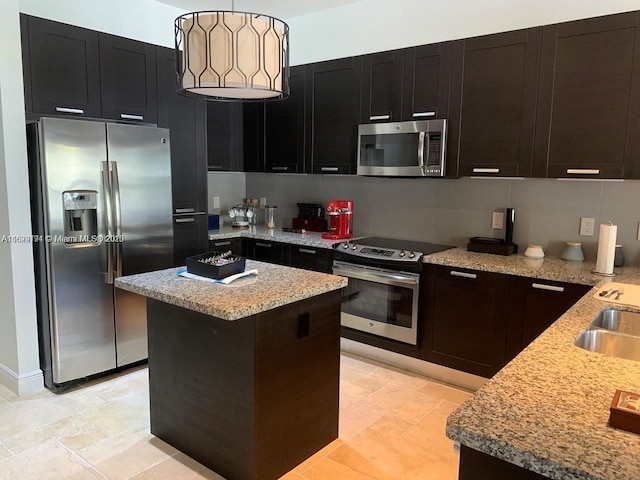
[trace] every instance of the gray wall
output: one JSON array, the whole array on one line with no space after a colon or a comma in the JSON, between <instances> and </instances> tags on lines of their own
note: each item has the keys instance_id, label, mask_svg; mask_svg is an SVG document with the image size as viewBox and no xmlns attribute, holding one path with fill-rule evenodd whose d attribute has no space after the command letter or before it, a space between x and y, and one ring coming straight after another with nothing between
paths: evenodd
<instances>
[{"instance_id":1,"label":"gray wall","mask_svg":"<svg viewBox=\"0 0 640 480\"><path fill-rule=\"evenodd\" d=\"M246 196L267 198L268 203L278 206L278 226L291 226L291 220L297 213L296 202L323 203L333 199L349 199L354 201L354 228L357 233L435 242L464 246L470 236L504 237L504 230L491 229L492 211L511 207L516 209L514 238L522 253L529 243L542 245L547 255L559 256L566 241L581 241L587 260L595 261L597 249L598 225L610 220L618 226L618 243L622 244L628 265L640 265L640 242L636 238L640 216L640 181L577 181L550 179L486 179L472 178L450 179L404 179L339 176L246 173ZM580 217L595 217L596 229L594 237L578 236ZM209 177L210 190L227 188L229 174L211 173Z\"/></svg>"}]
</instances>

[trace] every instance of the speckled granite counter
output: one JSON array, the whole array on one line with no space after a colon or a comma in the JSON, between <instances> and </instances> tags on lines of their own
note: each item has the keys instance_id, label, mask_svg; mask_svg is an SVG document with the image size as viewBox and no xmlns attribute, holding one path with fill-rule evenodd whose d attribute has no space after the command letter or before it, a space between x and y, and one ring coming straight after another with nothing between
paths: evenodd
<instances>
[{"instance_id":1,"label":"speckled granite counter","mask_svg":"<svg viewBox=\"0 0 640 480\"><path fill-rule=\"evenodd\" d=\"M115 282L116 287L188 309L227 320L235 320L347 286L347 280L342 277L256 261L247 260L246 269L258 269L258 275L239 279L228 285L181 277L176 272L182 268L175 268L117 278Z\"/></svg>"},{"instance_id":2,"label":"speckled granite counter","mask_svg":"<svg viewBox=\"0 0 640 480\"><path fill-rule=\"evenodd\" d=\"M343 242L345 240L331 240L323 239L320 232L309 232L302 234L287 232L283 232L281 228L271 230L263 226L258 226L247 229L234 229L230 227L224 227L218 230L209 230L209 240L244 237L257 239L277 241L286 243L313 247L317 248L332 249L334 244ZM364 235L354 236L352 240L367 237Z\"/></svg>"},{"instance_id":3,"label":"speckled granite counter","mask_svg":"<svg viewBox=\"0 0 640 480\"><path fill-rule=\"evenodd\" d=\"M611 306L618 309L639 310L593 299L594 288L479 390L447 419L447 436L463 445L554 479L605 479L640 478L640 435L614 429L608 426L609 407L616 389L640 391L640 365L636 362L606 356L584 350L573 345L574 340L602 309ZM596 284L604 279L589 274L592 264L568 266L560 259L546 258L541 266L533 268L525 264L525 256L497 257L481 254L469 253L460 249L430 256L428 262L554 280ZM629 267L617 270L616 282L640 284L640 269Z\"/></svg>"}]
</instances>

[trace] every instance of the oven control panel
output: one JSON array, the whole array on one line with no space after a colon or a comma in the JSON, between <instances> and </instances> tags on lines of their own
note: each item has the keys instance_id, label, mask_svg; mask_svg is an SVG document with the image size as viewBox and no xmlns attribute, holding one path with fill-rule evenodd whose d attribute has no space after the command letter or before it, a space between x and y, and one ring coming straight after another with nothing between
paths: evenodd
<instances>
[{"instance_id":1,"label":"oven control panel","mask_svg":"<svg viewBox=\"0 0 640 480\"><path fill-rule=\"evenodd\" d=\"M392 249L388 249L363 245L359 245L347 242L346 242L341 245L340 250L347 254L362 257L383 259L387 260L417 262L423 254L419 252Z\"/></svg>"}]
</instances>

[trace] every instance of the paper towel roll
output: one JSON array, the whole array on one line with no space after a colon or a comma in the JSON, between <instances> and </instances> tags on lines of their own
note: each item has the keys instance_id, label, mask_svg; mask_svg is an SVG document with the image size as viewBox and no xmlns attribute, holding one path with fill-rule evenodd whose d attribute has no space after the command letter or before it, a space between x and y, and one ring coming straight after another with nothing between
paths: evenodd
<instances>
[{"instance_id":1,"label":"paper towel roll","mask_svg":"<svg viewBox=\"0 0 640 480\"><path fill-rule=\"evenodd\" d=\"M612 274L615 254L615 249L617 230L617 226L608 221L608 224L600 224L598 248L595 272L603 274Z\"/></svg>"}]
</instances>

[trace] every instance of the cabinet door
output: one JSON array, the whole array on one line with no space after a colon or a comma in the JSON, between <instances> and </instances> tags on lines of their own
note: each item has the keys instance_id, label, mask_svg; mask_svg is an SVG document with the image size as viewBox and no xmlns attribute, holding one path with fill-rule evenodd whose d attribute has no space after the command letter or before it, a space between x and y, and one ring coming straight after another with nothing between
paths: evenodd
<instances>
[{"instance_id":1,"label":"cabinet door","mask_svg":"<svg viewBox=\"0 0 640 480\"><path fill-rule=\"evenodd\" d=\"M156 46L122 37L99 33L100 53L100 69L102 104L102 117L111 119L152 123L157 123L156 63Z\"/></svg>"},{"instance_id":2,"label":"cabinet door","mask_svg":"<svg viewBox=\"0 0 640 480\"><path fill-rule=\"evenodd\" d=\"M285 100L265 103L265 172L303 173L305 166L305 88L306 66L291 67L290 74L290 96Z\"/></svg>"},{"instance_id":3,"label":"cabinet door","mask_svg":"<svg viewBox=\"0 0 640 480\"><path fill-rule=\"evenodd\" d=\"M242 164L244 172L261 172L265 171L265 150L265 105L262 103L245 103L242 109L242 130L243 134L242 138L243 158Z\"/></svg>"},{"instance_id":4,"label":"cabinet door","mask_svg":"<svg viewBox=\"0 0 640 480\"><path fill-rule=\"evenodd\" d=\"M243 107L241 103L235 102L223 102L209 101L206 106L207 157L208 171L242 171L242 160L243 156L242 145L242 137L243 127L242 123Z\"/></svg>"},{"instance_id":5,"label":"cabinet door","mask_svg":"<svg viewBox=\"0 0 640 480\"><path fill-rule=\"evenodd\" d=\"M172 173L172 193L174 214L202 212L207 212L207 173L206 156L201 148L203 133L202 124L204 120L203 115L204 101L182 96L176 93L177 89L175 61L175 54L173 49L157 47L157 57L158 127L170 128L170 138Z\"/></svg>"},{"instance_id":6,"label":"cabinet door","mask_svg":"<svg viewBox=\"0 0 640 480\"><path fill-rule=\"evenodd\" d=\"M400 120L402 103L404 52L400 50L372 54L362 57L362 103L360 123L389 122Z\"/></svg>"},{"instance_id":7,"label":"cabinet door","mask_svg":"<svg viewBox=\"0 0 640 480\"><path fill-rule=\"evenodd\" d=\"M455 138L459 138L458 153L458 175L507 176L532 176L536 100L542 28L533 28L505 33L473 38L455 42L453 48L453 59L451 119L449 133ZM447 154L448 167L455 168L455 148Z\"/></svg>"},{"instance_id":8,"label":"cabinet door","mask_svg":"<svg viewBox=\"0 0 640 480\"><path fill-rule=\"evenodd\" d=\"M327 273L332 273L333 257L333 251L330 250L297 245L290 245L290 250L289 265L294 267Z\"/></svg>"},{"instance_id":9,"label":"cabinet door","mask_svg":"<svg viewBox=\"0 0 640 480\"><path fill-rule=\"evenodd\" d=\"M404 62L402 112L402 120L426 120L434 118L443 119L448 119L449 109L449 97L451 77L451 42L443 42L443 43L413 47L404 50Z\"/></svg>"},{"instance_id":10,"label":"cabinet door","mask_svg":"<svg viewBox=\"0 0 640 480\"><path fill-rule=\"evenodd\" d=\"M32 89L33 112L45 114L67 114L75 116L101 117L100 78L99 45L97 32L90 30L35 17L28 17L30 70Z\"/></svg>"},{"instance_id":11,"label":"cabinet door","mask_svg":"<svg viewBox=\"0 0 640 480\"><path fill-rule=\"evenodd\" d=\"M565 23L543 27L543 41L536 135L535 176L559 177L640 178L640 142L637 133L640 128L640 33L638 27L638 12L628 13Z\"/></svg>"},{"instance_id":12,"label":"cabinet door","mask_svg":"<svg viewBox=\"0 0 640 480\"><path fill-rule=\"evenodd\" d=\"M230 250L234 255L242 256L244 255L242 238L229 238L225 239L209 240L209 251L214 251L225 252Z\"/></svg>"},{"instance_id":13,"label":"cabinet door","mask_svg":"<svg viewBox=\"0 0 640 480\"><path fill-rule=\"evenodd\" d=\"M186 263L186 258L192 256L201 254L207 252L208 244L207 215L203 214L187 215L174 216L174 266L184 266Z\"/></svg>"},{"instance_id":14,"label":"cabinet door","mask_svg":"<svg viewBox=\"0 0 640 480\"><path fill-rule=\"evenodd\" d=\"M283 243L278 242L255 239L252 241L251 258L256 260L271 263L282 264L286 263L283 257Z\"/></svg>"},{"instance_id":15,"label":"cabinet door","mask_svg":"<svg viewBox=\"0 0 640 480\"><path fill-rule=\"evenodd\" d=\"M424 339L421 349L421 357L432 362L488 378L495 374L505 363L509 282L509 276L484 272L438 266L428 266L426 277L427 284L422 299L422 311L426 321Z\"/></svg>"},{"instance_id":16,"label":"cabinet door","mask_svg":"<svg viewBox=\"0 0 640 480\"><path fill-rule=\"evenodd\" d=\"M33 110L31 86L30 54L29 51L29 39L28 16L24 14L20 14L21 51L22 56L23 74L25 109L26 112L32 112Z\"/></svg>"},{"instance_id":17,"label":"cabinet door","mask_svg":"<svg viewBox=\"0 0 640 480\"><path fill-rule=\"evenodd\" d=\"M514 277L511 284L507 349L507 356L505 360L509 361L537 337L562 315L578 300L590 290L590 286L581 285L519 277Z\"/></svg>"},{"instance_id":18,"label":"cabinet door","mask_svg":"<svg viewBox=\"0 0 640 480\"><path fill-rule=\"evenodd\" d=\"M361 65L360 58L346 58L309 65L307 81L307 94L309 110L307 116L307 138L311 139L308 146L312 165L307 171L314 173L333 174L338 173L347 174L356 172L357 129L360 107L360 87Z\"/></svg>"}]
</instances>

